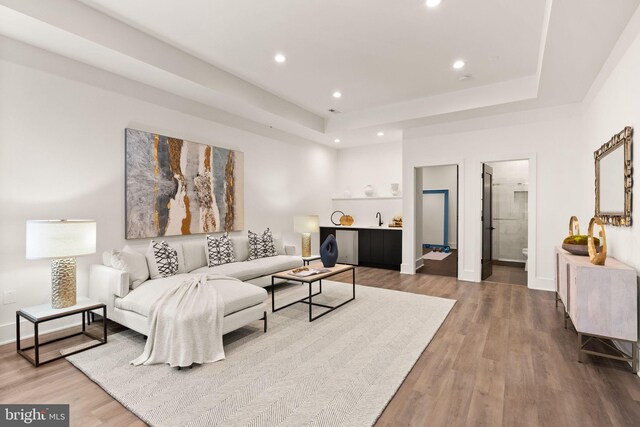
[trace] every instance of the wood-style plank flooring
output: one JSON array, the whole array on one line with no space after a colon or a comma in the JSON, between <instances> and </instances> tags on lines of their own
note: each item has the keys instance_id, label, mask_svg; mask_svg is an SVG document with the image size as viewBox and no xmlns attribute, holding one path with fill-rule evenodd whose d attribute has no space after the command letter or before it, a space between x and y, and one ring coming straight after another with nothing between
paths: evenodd
<instances>
[{"instance_id":1,"label":"wood-style plank flooring","mask_svg":"<svg viewBox=\"0 0 640 427\"><path fill-rule=\"evenodd\" d=\"M358 267L357 273L358 284L456 299L456 305L377 422L377 426L634 426L640 425L640 379L631 373L628 365L621 362L587 357L584 364L577 363L575 330L563 328L562 308L555 309L553 293L528 290L525 286L491 283L469 283L446 277L424 275L402 276L398 272ZM72 426L129 426L144 425L141 421L65 360L60 360L36 369L16 354L14 344L0 347L0 403L71 403ZM123 328L111 323L108 331L113 334ZM336 278L350 283L350 275Z\"/></svg>"},{"instance_id":2,"label":"wood-style plank flooring","mask_svg":"<svg viewBox=\"0 0 640 427\"><path fill-rule=\"evenodd\" d=\"M493 274L486 279L487 282L502 283L509 284L522 285L527 286L527 271L525 271L524 266L520 267L509 265L494 264L492 267Z\"/></svg>"}]
</instances>

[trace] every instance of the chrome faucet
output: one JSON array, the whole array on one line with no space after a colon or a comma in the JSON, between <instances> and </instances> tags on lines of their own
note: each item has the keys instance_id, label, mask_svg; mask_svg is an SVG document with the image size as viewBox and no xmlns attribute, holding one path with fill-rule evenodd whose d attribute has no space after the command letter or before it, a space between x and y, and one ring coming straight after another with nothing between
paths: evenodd
<instances>
[{"instance_id":1,"label":"chrome faucet","mask_svg":"<svg viewBox=\"0 0 640 427\"><path fill-rule=\"evenodd\" d=\"M378 220L378 226L382 226L383 225L382 216L381 218L381 213L379 212L377 212L376 217Z\"/></svg>"}]
</instances>

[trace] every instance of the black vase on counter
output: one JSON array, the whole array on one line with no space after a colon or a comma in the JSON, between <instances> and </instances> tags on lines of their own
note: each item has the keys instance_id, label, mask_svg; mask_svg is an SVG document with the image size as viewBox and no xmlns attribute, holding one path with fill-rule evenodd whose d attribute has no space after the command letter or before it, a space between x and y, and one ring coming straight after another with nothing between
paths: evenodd
<instances>
[{"instance_id":1,"label":"black vase on counter","mask_svg":"<svg viewBox=\"0 0 640 427\"><path fill-rule=\"evenodd\" d=\"M328 268L335 266L338 258L338 249L337 242L333 234L329 234L320 247L320 257L324 267Z\"/></svg>"}]
</instances>

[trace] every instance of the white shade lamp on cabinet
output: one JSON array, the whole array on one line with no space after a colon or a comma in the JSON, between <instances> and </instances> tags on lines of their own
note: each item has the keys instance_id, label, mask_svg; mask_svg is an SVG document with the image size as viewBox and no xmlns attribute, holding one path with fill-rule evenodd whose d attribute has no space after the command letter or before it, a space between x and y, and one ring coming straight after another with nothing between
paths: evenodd
<instances>
[{"instance_id":1,"label":"white shade lamp on cabinet","mask_svg":"<svg viewBox=\"0 0 640 427\"><path fill-rule=\"evenodd\" d=\"M26 259L51 259L51 304L53 308L65 308L76 304L76 262L75 257L96 253L96 222L92 220L28 220L26 226Z\"/></svg>"},{"instance_id":2,"label":"white shade lamp on cabinet","mask_svg":"<svg viewBox=\"0 0 640 427\"><path fill-rule=\"evenodd\" d=\"M311 257L311 233L319 232L319 216L315 215L304 215L300 216L294 216L294 232L302 233L302 257Z\"/></svg>"}]
</instances>

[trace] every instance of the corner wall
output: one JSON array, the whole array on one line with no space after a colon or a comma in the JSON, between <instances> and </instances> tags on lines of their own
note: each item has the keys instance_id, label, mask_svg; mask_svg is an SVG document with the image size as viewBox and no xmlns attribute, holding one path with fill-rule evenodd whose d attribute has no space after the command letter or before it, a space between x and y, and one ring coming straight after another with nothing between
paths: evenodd
<instances>
[{"instance_id":1,"label":"corner wall","mask_svg":"<svg viewBox=\"0 0 640 427\"><path fill-rule=\"evenodd\" d=\"M128 127L184 138L193 141L243 151L245 156L245 229L262 230L268 226L276 233L282 233L286 242L300 246L300 236L292 232L293 216L297 214L317 214L325 217L330 214L336 153L334 149L310 143L283 141L249 132L245 128L222 125L214 117L209 119L183 112L193 104L175 96L22 44L9 59L5 49L0 54L0 180L4 185L0 200L3 207L0 230L3 240L0 251L0 343L13 339L15 312L20 307L48 303L50 292L50 269L48 260L26 261L25 256L25 220L30 219L88 218L97 220L97 255L78 258L78 295L87 295L88 265L100 262L102 251L128 244L141 248L148 246L148 240L125 241L124 236L124 129ZM3 291L16 290L17 303L2 305ZM204 238L204 235L168 238L168 242ZM312 242L318 247L317 233ZM59 327L64 324L58 323L47 326ZM28 333L32 328L26 327L22 330Z\"/></svg>"}]
</instances>

